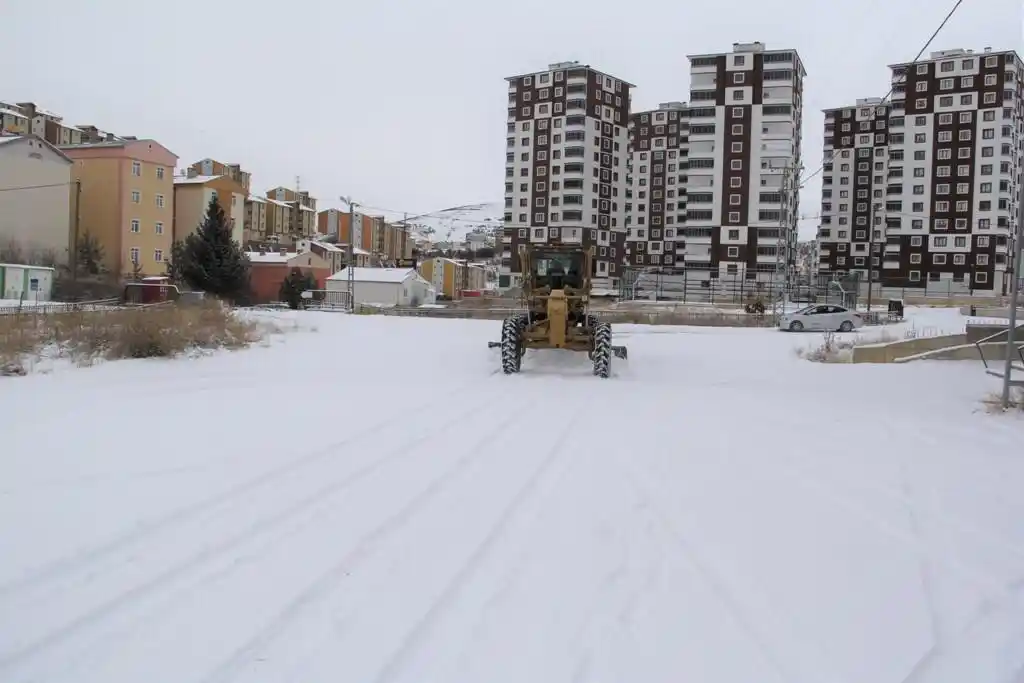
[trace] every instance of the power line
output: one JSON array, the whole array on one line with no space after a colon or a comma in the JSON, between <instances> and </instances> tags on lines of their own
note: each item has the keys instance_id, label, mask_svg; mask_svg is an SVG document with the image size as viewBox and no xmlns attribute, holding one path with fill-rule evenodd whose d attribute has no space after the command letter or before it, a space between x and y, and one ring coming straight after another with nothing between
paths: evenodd
<instances>
[{"instance_id":1,"label":"power line","mask_svg":"<svg viewBox=\"0 0 1024 683\"><path fill-rule=\"evenodd\" d=\"M919 51L912 61L907 66L914 64L924 53L962 4L965 0L956 0L955 4ZM821 165L814 172L800 180L798 189L802 189L807 181L822 172L827 162L823 161ZM894 91L896 85L894 82L886 94L880 99L883 104ZM904 75L903 81L906 80Z\"/></svg>"}]
</instances>

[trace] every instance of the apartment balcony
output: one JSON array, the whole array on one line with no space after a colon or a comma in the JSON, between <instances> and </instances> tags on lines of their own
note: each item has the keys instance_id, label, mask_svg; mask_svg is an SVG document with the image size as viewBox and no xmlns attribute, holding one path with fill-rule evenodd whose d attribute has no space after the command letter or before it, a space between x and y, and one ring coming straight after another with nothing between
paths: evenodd
<instances>
[{"instance_id":1,"label":"apartment balcony","mask_svg":"<svg viewBox=\"0 0 1024 683\"><path fill-rule=\"evenodd\" d=\"M571 71L566 74L566 84L567 86L581 83L586 85L587 81L587 73L584 69L579 71Z\"/></svg>"},{"instance_id":2,"label":"apartment balcony","mask_svg":"<svg viewBox=\"0 0 1024 683\"><path fill-rule=\"evenodd\" d=\"M696 73L691 77L690 90L702 90L715 89L717 86L717 81L716 74L703 74Z\"/></svg>"}]
</instances>

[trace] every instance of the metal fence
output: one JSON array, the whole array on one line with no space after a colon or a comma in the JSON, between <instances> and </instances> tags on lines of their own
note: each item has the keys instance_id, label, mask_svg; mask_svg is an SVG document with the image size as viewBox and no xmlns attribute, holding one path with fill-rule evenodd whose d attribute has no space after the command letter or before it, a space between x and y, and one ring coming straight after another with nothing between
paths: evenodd
<instances>
[{"instance_id":1,"label":"metal fence","mask_svg":"<svg viewBox=\"0 0 1024 683\"><path fill-rule=\"evenodd\" d=\"M25 301L16 305L0 306L0 315L45 315L106 310L119 306L120 300L116 298L82 302L47 302Z\"/></svg>"},{"instance_id":2,"label":"metal fence","mask_svg":"<svg viewBox=\"0 0 1024 683\"><path fill-rule=\"evenodd\" d=\"M741 306L759 300L766 305L776 300L785 299L798 302L843 303L844 293L856 291L856 284L847 284L844 280L833 286L828 278L814 278L787 283L783 278L771 276L753 280L740 275L712 278L705 271L700 273L674 268L651 268L647 269L627 269L620 279L619 300L651 300Z\"/></svg>"},{"instance_id":3,"label":"metal fence","mask_svg":"<svg viewBox=\"0 0 1024 683\"><path fill-rule=\"evenodd\" d=\"M855 274L838 278L831 275L818 275L793 278L789 282L772 274L756 274L760 279L752 280L740 275L711 278L706 271L690 271L680 268L628 268L620 279L619 296L620 300L650 300L729 305L743 305L760 299L764 304L783 299L795 302L851 304L851 296L864 303L869 293L868 282ZM880 304L889 299L902 299L910 303L939 304L969 303L973 301L1005 301L1006 297L1000 284L994 289L976 289L962 281L948 279L898 282L890 279L870 284L870 295L874 302ZM1018 285L1024 287L1024 279Z\"/></svg>"}]
</instances>

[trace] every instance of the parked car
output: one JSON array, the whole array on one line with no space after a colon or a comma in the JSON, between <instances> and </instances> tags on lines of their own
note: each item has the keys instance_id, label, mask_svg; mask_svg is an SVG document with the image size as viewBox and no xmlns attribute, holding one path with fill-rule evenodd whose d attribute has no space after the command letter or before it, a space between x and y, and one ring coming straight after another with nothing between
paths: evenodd
<instances>
[{"instance_id":1,"label":"parked car","mask_svg":"<svg viewBox=\"0 0 1024 683\"><path fill-rule=\"evenodd\" d=\"M796 332L805 330L824 331L835 331L848 332L864 325L864 320L859 314L844 307L835 305L812 305L781 317L779 323L779 329Z\"/></svg>"}]
</instances>

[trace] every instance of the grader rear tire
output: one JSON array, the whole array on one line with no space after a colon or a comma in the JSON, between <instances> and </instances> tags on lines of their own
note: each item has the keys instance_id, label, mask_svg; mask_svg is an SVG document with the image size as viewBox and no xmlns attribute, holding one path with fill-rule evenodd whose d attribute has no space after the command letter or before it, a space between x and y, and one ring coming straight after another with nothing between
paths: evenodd
<instances>
[{"instance_id":1,"label":"grader rear tire","mask_svg":"<svg viewBox=\"0 0 1024 683\"><path fill-rule=\"evenodd\" d=\"M594 339L594 345L592 354L594 375L603 378L608 378L610 375L610 370L612 354L612 331L610 323L599 323L595 326Z\"/></svg>"},{"instance_id":2,"label":"grader rear tire","mask_svg":"<svg viewBox=\"0 0 1024 683\"><path fill-rule=\"evenodd\" d=\"M522 342L522 326L517 316L503 320L501 340L501 360L503 373L507 375L520 372L522 354L521 350Z\"/></svg>"}]
</instances>

